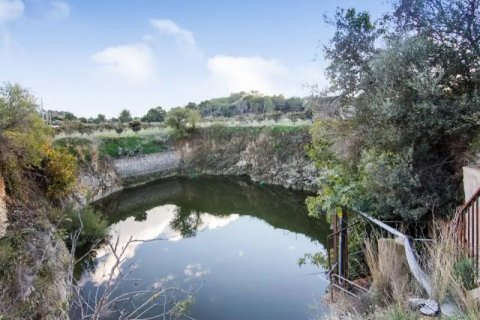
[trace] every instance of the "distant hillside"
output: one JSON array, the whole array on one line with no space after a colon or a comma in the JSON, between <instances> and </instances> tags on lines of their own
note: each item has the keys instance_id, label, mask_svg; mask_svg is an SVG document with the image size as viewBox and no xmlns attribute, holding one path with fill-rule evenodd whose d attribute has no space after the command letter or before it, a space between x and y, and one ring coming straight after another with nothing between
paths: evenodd
<instances>
[{"instance_id":1,"label":"distant hillside","mask_svg":"<svg viewBox=\"0 0 480 320\"><path fill-rule=\"evenodd\" d=\"M197 105L192 103L186 106L188 108L197 108L203 117L209 117L207 116L217 117L219 116L228 117L250 113L257 114L279 112L300 112L305 111L307 102L305 98L296 97L286 98L282 95L267 96L255 91L245 92L233 93L227 97L216 98L204 101Z\"/></svg>"}]
</instances>

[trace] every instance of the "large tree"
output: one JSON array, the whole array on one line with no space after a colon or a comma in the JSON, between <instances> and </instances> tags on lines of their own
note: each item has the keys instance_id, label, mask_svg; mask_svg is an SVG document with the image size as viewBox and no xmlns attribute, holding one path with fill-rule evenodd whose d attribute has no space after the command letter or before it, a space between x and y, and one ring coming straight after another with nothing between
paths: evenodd
<instances>
[{"instance_id":1,"label":"large tree","mask_svg":"<svg viewBox=\"0 0 480 320\"><path fill-rule=\"evenodd\" d=\"M454 40L461 27L453 24L471 23L471 31L479 29L479 19L456 21L451 17L468 16L479 11L475 1L476 8L459 5L460 1L453 1L455 5L442 7L444 23L429 21L435 15L431 5L446 4L445 0L412 1L400 1L386 19L375 24L365 12L358 13L353 10L339 10L335 18L337 31L326 51L326 57L331 61L326 74L331 80L330 91L338 94L336 118L317 123L312 131L314 142L310 152L321 171L319 196L309 202L314 215L319 208L332 211L347 207L364 209L385 217L402 218L407 221L418 220L431 214L442 215L453 214L459 200L460 172L471 143L479 126L480 98L477 90L479 83L478 55L471 55L477 42ZM381 47L375 47L375 43L382 43ZM402 10L410 14L402 15Z\"/></svg>"},{"instance_id":2,"label":"large tree","mask_svg":"<svg viewBox=\"0 0 480 320\"><path fill-rule=\"evenodd\" d=\"M123 110L122 110L118 118L120 122L124 123L132 121L132 117L130 111L126 109L125 109Z\"/></svg>"},{"instance_id":3,"label":"large tree","mask_svg":"<svg viewBox=\"0 0 480 320\"><path fill-rule=\"evenodd\" d=\"M165 120L166 114L165 110L161 107L160 106L153 108L149 109L146 115L142 117L142 122L162 122Z\"/></svg>"},{"instance_id":4,"label":"large tree","mask_svg":"<svg viewBox=\"0 0 480 320\"><path fill-rule=\"evenodd\" d=\"M180 136L185 136L188 132L195 128L196 124L200 120L200 116L199 112L195 110L178 107L172 109L168 111L167 115L166 122L169 126L175 129L176 133Z\"/></svg>"}]
</instances>

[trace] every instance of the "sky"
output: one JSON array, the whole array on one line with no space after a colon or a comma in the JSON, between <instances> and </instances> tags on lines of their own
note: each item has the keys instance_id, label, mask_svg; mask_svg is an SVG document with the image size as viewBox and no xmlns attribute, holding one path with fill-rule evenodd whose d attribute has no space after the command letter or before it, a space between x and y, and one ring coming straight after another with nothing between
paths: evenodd
<instances>
[{"instance_id":1,"label":"sky","mask_svg":"<svg viewBox=\"0 0 480 320\"><path fill-rule=\"evenodd\" d=\"M325 86L324 68L328 63L323 59L321 47L333 36L334 29L323 22L323 14L332 15L337 7L350 8L369 12L376 18L389 9L388 0L201 0L0 0L0 82L18 83L27 88L43 103L45 109L69 111L79 116L94 117L101 112L109 117L118 115L122 109L129 109L134 116L142 116L149 108L160 106L166 109L216 97L226 96L233 92L256 90L266 94L283 94L287 96L304 96L309 94L312 85Z\"/></svg>"}]
</instances>

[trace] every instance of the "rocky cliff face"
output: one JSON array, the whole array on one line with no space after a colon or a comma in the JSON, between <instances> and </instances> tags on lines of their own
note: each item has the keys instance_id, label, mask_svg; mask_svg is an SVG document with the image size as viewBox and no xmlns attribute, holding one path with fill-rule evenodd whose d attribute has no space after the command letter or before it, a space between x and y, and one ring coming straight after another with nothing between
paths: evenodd
<instances>
[{"instance_id":1,"label":"rocky cliff face","mask_svg":"<svg viewBox=\"0 0 480 320\"><path fill-rule=\"evenodd\" d=\"M7 209L6 203L6 199L5 184L2 176L0 176L0 238L1 238L5 235L8 224Z\"/></svg>"},{"instance_id":2,"label":"rocky cliff face","mask_svg":"<svg viewBox=\"0 0 480 320\"><path fill-rule=\"evenodd\" d=\"M184 142L178 150L182 156L183 170L187 173L191 172L196 173L219 175L249 175L252 180L279 185L294 189L315 190L316 169L305 153L305 147L310 141L310 136L307 129L291 131L276 131L272 129L266 128L260 131L226 134L220 135L206 131L200 132L191 139Z\"/></svg>"},{"instance_id":3,"label":"rocky cliff face","mask_svg":"<svg viewBox=\"0 0 480 320\"><path fill-rule=\"evenodd\" d=\"M315 185L316 170L313 163L306 157L305 146L311 141L307 128L302 128L289 131L283 131L266 128L254 128L238 130L231 128L209 128L196 131L189 139L178 142L170 147L168 151L153 154L122 158L113 160L111 164L124 186L131 185L172 176L192 176L204 174L215 175L248 175L252 180L284 186L289 188L314 191Z\"/></svg>"},{"instance_id":4,"label":"rocky cliff face","mask_svg":"<svg viewBox=\"0 0 480 320\"><path fill-rule=\"evenodd\" d=\"M78 176L78 183L76 189L72 195L73 202L81 206L82 206L107 196L110 194L120 190L124 187L124 184L111 163L108 161L101 161L100 163L96 162L94 166L86 167L82 167Z\"/></svg>"}]
</instances>

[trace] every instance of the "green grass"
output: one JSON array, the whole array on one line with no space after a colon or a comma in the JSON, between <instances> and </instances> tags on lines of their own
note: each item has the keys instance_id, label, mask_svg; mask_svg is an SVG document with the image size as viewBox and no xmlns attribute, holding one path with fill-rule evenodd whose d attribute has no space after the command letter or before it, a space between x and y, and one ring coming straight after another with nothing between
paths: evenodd
<instances>
[{"instance_id":1,"label":"green grass","mask_svg":"<svg viewBox=\"0 0 480 320\"><path fill-rule=\"evenodd\" d=\"M92 162L94 150L95 148L94 143L91 139L79 137L67 137L69 138L64 138L53 140L54 147L59 148L64 148L71 154L76 157L79 163L88 165Z\"/></svg>"},{"instance_id":2,"label":"green grass","mask_svg":"<svg viewBox=\"0 0 480 320\"><path fill-rule=\"evenodd\" d=\"M0 279L2 279L6 276L10 275L13 270L14 264L17 255L16 252L16 248L10 242L8 238L4 238L0 243Z\"/></svg>"},{"instance_id":3,"label":"green grass","mask_svg":"<svg viewBox=\"0 0 480 320\"><path fill-rule=\"evenodd\" d=\"M272 132L275 133L283 133L283 132L287 133L304 132L308 132L310 128L310 125L295 125L297 126L291 125L275 125L271 127Z\"/></svg>"},{"instance_id":4,"label":"green grass","mask_svg":"<svg viewBox=\"0 0 480 320\"><path fill-rule=\"evenodd\" d=\"M65 138L54 140L53 145L55 146L53 147L58 147L67 149L71 154L76 155L76 149L77 147L81 147L82 149L86 148L90 148L92 146L92 142L90 139L78 137L68 137L70 138Z\"/></svg>"},{"instance_id":5,"label":"green grass","mask_svg":"<svg viewBox=\"0 0 480 320\"><path fill-rule=\"evenodd\" d=\"M160 152L167 149L164 139L152 136L126 136L128 137L105 138L101 138L99 150L102 157L119 158L119 157L136 155L141 154L148 154Z\"/></svg>"}]
</instances>

